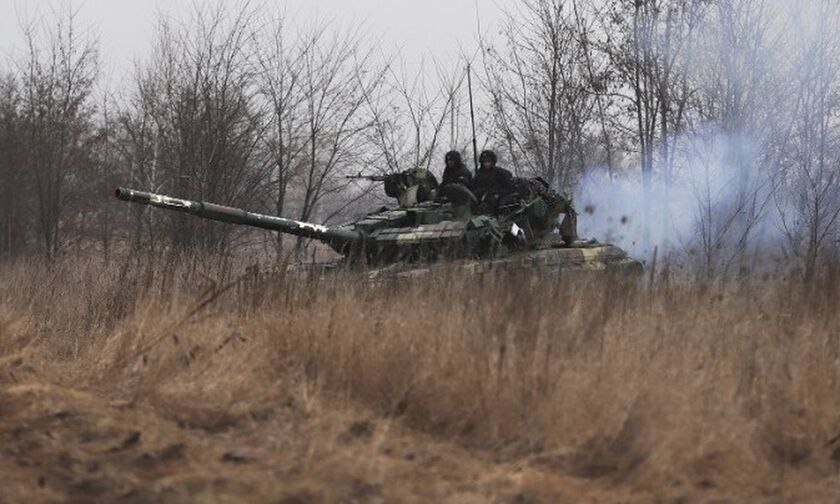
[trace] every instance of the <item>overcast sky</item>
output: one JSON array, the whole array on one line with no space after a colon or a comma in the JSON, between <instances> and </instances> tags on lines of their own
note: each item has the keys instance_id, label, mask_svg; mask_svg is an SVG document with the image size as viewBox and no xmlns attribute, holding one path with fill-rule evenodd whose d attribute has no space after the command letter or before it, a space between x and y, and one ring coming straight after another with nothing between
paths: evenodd
<instances>
[{"instance_id":1,"label":"overcast sky","mask_svg":"<svg viewBox=\"0 0 840 504\"><path fill-rule=\"evenodd\" d=\"M482 32L492 31L500 15L500 5L513 5L519 0L255 0L252 5L267 5L266 13L281 5L296 19L328 18L343 23L362 22L371 34L379 39L386 48L400 49L408 62L413 64L424 58L433 57L443 62L452 62L462 51L471 52L476 47L477 15L481 18ZM181 17L197 0L69 0L69 4L78 9L80 25L91 29L100 36L102 62L105 68L106 80L118 82L134 67L132 62L148 53L154 34L155 22L159 15ZM48 14L58 6L68 3L54 0L0 0L0 52L4 58L21 49L22 40L20 20L30 20L39 15ZM230 0L231 4L244 2L238 0Z\"/></svg>"}]
</instances>

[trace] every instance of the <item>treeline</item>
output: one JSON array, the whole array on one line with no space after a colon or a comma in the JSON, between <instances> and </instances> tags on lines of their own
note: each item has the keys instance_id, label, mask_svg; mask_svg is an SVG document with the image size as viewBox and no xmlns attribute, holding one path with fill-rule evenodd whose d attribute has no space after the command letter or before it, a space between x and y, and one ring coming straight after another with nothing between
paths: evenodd
<instances>
[{"instance_id":1,"label":"treeline","mask_svg":"<svg viewBox=\"0 0 840 504\"><path fill-rule=\"evenodd\" d=\"M363 30L330 22L291 26L286 17L247 9L237 11L197 6L186 23L161 19L152 54L136 67L132 80L116 91L104 91L96 37L79 31L79 22L73 14L25 28L26 53L8 62L1 77L0 109L0 257L11 258L37 254L51 261L67 253L106 254L126 251L228 253L246 240L260 252L281 254L284 238L242 230L113 202L113 188L119 184L308 220L329 221L353 211L358 201L377 198L371 189L343 177L353 171L388 172L431 163L433 154L450 145L437 138L450 114L461 70L435 69L435 89L428 87L424 68L411 75L397 57L380 52Z\"/></svg>"},{"instance_id":2,"label":"treeline","mask_svg":"<svg viewBox=\"0 0 840 504\"><path fill-rule=\"evenodd\" d=\"M110 202L110 190L118 183L308 220L330 221L375 203L379 193L343 177L359 171L388 172L426 164L439 171L443 152L455 147L471 158L464 65L429 64L409 72L398 56L384 53L368 32L334 22L301 24L279 13L198 7L184 23L160 20L154 49L117 92L103 92L96 38L78 31L78 21L70 14L25 29L26 51L7 62L0 81L0 254L7 259L36 253L52 261L66 252L114 253L128 250L228 252L246 245L274 255L304 244ZM793 6L782 0L526 0L506 14L500 31L481 35L480 53L463 56L473 64L480 143L496 149L506 165L519 173L543 176L560 190L572 192L594 171L641 181L639 199L651 201L641 217L648 227L663 226L662 215L677 207L691 211L692 223L679 246L704 275L730 273L750 267L757 251L771 248L812 276L821 259L836 253L839 227L840 4L829 0L811 0Z\"/></svg>"}]
</instances>

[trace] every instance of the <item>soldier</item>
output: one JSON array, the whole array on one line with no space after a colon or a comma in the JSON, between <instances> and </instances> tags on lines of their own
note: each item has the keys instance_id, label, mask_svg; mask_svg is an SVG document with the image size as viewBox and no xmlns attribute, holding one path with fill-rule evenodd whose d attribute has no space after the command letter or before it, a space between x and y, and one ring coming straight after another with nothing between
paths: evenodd
<instances>
[{"instance_id":1,"label":"soldier","mask_svg":"<svg viewBox=\"0 0 840 504\"><path fill-rule=\"evenodd\" d=\"M507 170L496 166L497 156L493 151L484 150L479 157L480 166L470 185L470 189L478 200L478 213L495 213L500 199L515 191L512 174Z\"/></svg>"},{"instance_id":2,"label":"soldier","mask_svg":"<svg viewBox=\"0 0 840 504\"><path fill-rule=\"evenodd\" d=\"M397 198L402 206L410 206L416 203L427 201L434 198L434 192L438 186L438 182L435 176L429 170L424 167L415 167L415 168L387 176L384 180L384 188L387 195L393 197ZM416 193L413 191L416 186Z\"/></svg>"},{"instance_id":3,"label":"soldier","mask_svg":"<svg viewBox=\"0 0 840 504\"><path fill-rule=\"evenodd\" d=\"M527 203L528 226L534 231L541 233L551 232L556 225L558 214L564 214L564 218L559 228L561 238L568 245L573 244L577 239L576 213L570 200L553 190L547 182L539 176L534 178L514 178L513 183L515 191L507 195L500 200L499 207L522 208L523 203Z\"/></svg>"},{"instance_id":4,"label":"soldier","mask_svg":"<svg viewBox=\"0 0 840 504\"><path fill-rule=\"evenodd\" d=\"M468 187L472 179L472 173L467 169L462 160L460 152L453 150L445 154L445 168L443 172L441 185L458 183Z\"/></svg>"}]
</instances>

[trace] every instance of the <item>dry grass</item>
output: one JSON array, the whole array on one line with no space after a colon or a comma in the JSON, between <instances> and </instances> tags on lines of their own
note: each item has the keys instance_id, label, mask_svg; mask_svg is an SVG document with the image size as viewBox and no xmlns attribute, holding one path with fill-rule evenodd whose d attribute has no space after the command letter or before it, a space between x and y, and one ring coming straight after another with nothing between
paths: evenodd
<instances>
[{"instance_id":1,"label":"dry grass","mask_svg":"<svg viewBox=\"0 0 840 504\"><path fill-rule=\"evenodd\" d=\"M706 285L661 280L655 288L609 278L565 279L433 277L407 284L368 285L347 275L306 280L250 274L232 278L194 263L177 267L103 267L93 264L69 264L50 269L29 265L7 266L0 274L0 483L11 497L36 501L124 498L138 503L171 500L286 502L378 501L529 502L598 501L831 501L840 489L840 313L840 277L829 271L813 286L782 279Z\"/></svg>"}]
</instances>

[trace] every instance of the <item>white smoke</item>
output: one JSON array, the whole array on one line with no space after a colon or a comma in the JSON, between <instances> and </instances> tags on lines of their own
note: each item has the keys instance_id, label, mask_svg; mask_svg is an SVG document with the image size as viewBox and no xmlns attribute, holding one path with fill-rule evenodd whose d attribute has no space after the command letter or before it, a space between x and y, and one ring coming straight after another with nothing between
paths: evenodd
<instances>
[{"instance_id":1,"label":"white smoke","mask_svg":"<svg viewBox=\"0 0 840 504\"><path fill-rule=\"evenodd\" d=\"M645 259L649 257L656 246L661 250L677 247L682 243L682 237L693 227L692 212L683 205L666 204L666 196L682 202L689 201L683 191L669 190L661 180L655 180L648 192L644 188L639 174L621 174L611 178L606 170L593 169L580 181L575 202L579 214L578 231L581 237L618 245L635 257ZM646 219L646 215L653 216L664 216L664 219ZM651 225L653 220L660 220L660 226Z\"/></svg>"},{"instance_id":2,"label":"white smoke","mask_svg":"<svg viewBox=\"0 0 840 504\"><path fill-rule=\"evenodd\" d=\"M655 172L648 190L643 186L640 167L628 169L611 178L605 169L594 168L579 182L575 196L575 205L580 215L578 225L580 236L618 245L640 260L650 261L655 250L660 258L667 257L676 262L718 271L741 267L747 256L782 244L783 238L772 188L772 177L765 169L766 163L757 142L743 135L726 134L712 126L696 134L680 136L677 140L672 173Z\"/></svg>"}]
</instances>

